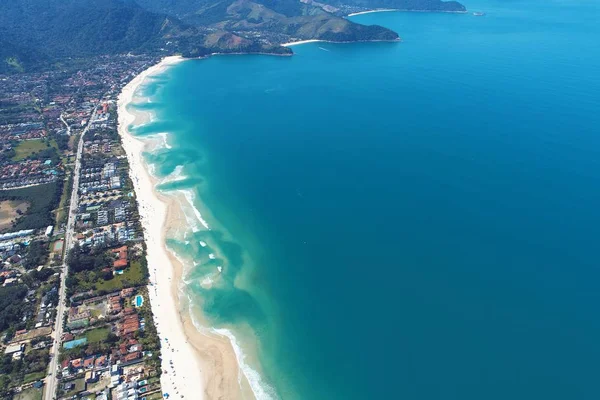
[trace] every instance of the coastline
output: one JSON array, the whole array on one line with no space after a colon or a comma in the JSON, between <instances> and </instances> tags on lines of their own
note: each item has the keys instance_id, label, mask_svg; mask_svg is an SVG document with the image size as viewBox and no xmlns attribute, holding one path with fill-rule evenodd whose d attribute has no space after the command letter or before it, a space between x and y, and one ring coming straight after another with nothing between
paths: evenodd
<instances>
[{"instance_id":1,"label":"coastline","mask_svg":"<svg viewBox=\"0 0 600 400\"><path fill-rule=\"evenodd\" d=\"M180 285L183 275L183 265L166 246L166 233L172 227L186 222L175 196L166 196L154 190L157 182L150 174L141 154L146 148L147 142L138 139L131 135L128 128L132 123L144 118L143 113L133 112L126 108L132 101L138 88L149 76L160 73L170 66L185 61L181 56L165 57L161 62L142 72L124 87L118 99L118 128L129 163L129 172L134 185L147 247L148 268L150 273L149 295L158 333L161 341L162 367L161 383L164 393L169 393L170 398L203 399L248 399L254 397L240 369L233 346L227 337L200 331L195 327L191 316L180 300Z\"/></svg>"},{"instance_id":2,"label":"coastline","mask_svg":"<svg viewBox=\"0 0 600 400\"><path fill-rule=\"evenodd\" d=\"M374 13L385 12L408 12L429 13L440 13L461 14L465 14L469 12L468 10L462 11L457 11L435 10L420 10L398 9L375 9L371 10L353 13L346 15L346 18L361 15Z\"/></svg>"},{"instance_id":3,"label":"coastline","mask_svg":"<svg viewBox=\"0 0 600 400\"><path fill-rule=\"evenodd\" d=\"M346 17L358 16L359 15L374 13L383 12L395 12L400 11L402 10L394 9L374 9L376 10L372 10L359 12L348 14Z\"/></svg>"},{"instance_id":4,"label":"coastline","mask_svg":"<svg viewBox=\"0 0 600 400\"><path fill-rule=\"evenodd\" d=\"M292 42L282 43L281 46L285 47L289 47L293 46L298 45L309 43L322 42L326 42L323 40L315 39L312 39L308 40L304 40Z\"/></svg>"},{"instance_id":5,"label":"coastline","mask_svg":"<svg viewBox=\"0 0 600 400\"><path fill-rule=\"evenodd\" d=\"M292 42L284 43L280 46L288 47L305 44L312 43L320 42L325 43L346 44L359 43L368 43L387 42L392 43L397 42L401 42L402 40L399 36L397 39L391 40L367 40L345 41L334 41L315 39L303 40Z\"/></svg>"}]
</instances>

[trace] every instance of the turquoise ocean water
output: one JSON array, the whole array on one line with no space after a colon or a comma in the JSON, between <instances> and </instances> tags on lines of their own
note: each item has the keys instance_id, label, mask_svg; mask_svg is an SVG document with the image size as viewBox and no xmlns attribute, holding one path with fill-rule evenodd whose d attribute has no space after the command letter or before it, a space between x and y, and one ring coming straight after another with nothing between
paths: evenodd
<instances>
[{"instance_id":1,"label":"turquoise ocean water","mask_svg":"<svg viewBox=\"0 0 600 400\"><path fill-rule=\"evenodd\" d=\"M161 184L161 191L185 190L212 229L208 232L191 223L184 237L174 237L168 244L181 256L195 262L186 276L187 292L213 326L231 330L247 356L245 362L263 378L251 377L256 389L284 399L598 399L600 395L600 6L597 1L476 0L464 2L471 11L486 11L486 16L414 13L379 13L354 17L357 22L387 26L401 33L403 43L343 44L316 43L294 47L295 57L227 56L184 62L149 81L140 93L153 101L137 106L155 112L156 121L137 130L138 136L168 131L168 146L145 155L159 177L186 178ZM212 289L201 286L208 276L214 281Z\"/></svg>"}]
</instances>

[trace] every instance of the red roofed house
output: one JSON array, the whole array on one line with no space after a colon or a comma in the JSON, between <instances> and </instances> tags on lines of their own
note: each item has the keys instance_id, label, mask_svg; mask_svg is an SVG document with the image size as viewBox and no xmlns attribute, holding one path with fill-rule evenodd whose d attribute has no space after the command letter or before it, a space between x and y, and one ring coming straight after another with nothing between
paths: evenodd
<instances>
[{"instance_id":1,"label":"red roofed house","mask_svg":"<svg viewBox=\"0 0 600 400\"><path fill-rule=\"evenodd\" d=\"M128 265L128 261L127 246L122 246L122 247L115 249L111 250L112 253L118 255L118 259L113 263L113 268L117 269L121 269L126 267Z\"/></svg>"},{"instance_id":2,"label":"red roofed house","mask_svg":"<svg viewBox=\"0 0 600 400\"><path fill-rule=\"evenodd\" d=\"M125 362L128 362L141 358L141 353L139 352L135 352L129 354L124 358Z\"/></svg>"},{"instance_id":3,"label":"red roofed house","mask_svg":"<svg viewBox=\"0 0 600 400\"><path fill-rule=\"evenodd\" d=\"M95 364L96 368L98 368L105 367L107 364L107 360L106 356L101 356L96 359Z\"/></svg>"},{"instance_id":4,"label":"red roofed house","mask_svg":"<svg viewBox=\"0 0 600 400\"><path fill-rule=\"evenodd\" d=\"M85 369L92 369L94 365L95 358L93 355L92 357L85 359L83 363Z\"/></svg>"}]
</instances>

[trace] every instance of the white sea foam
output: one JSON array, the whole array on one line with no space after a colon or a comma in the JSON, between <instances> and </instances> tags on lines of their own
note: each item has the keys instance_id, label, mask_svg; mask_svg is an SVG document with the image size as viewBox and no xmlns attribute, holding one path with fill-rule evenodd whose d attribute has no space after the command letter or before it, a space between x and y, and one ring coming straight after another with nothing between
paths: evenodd
<instances>
[{"instance_id":1,"label":"white sea foam","mask_svg":"<svg viewBox=\"0 0 600 400\"><path fill-rule=\"evenodd\" d=\"M190 206L199 222L207 229L210 230L210 228L207 222L203 218L198 209L194 206L195 195L193 191L188 189L189 190L182 190L183 193Z\"/></svg>"},{"instance_id":2,"label":"white sea foam","mask_svg":"<svg viewBox=\"0 0 600 400\"><path fill-rule=\"evenodd\" d=\"M175 167L175 168L170 174L163 178L160 182L162 184L180 181L181 181L187 178L186 177L183 173L183 165L179 165Z\"/></svg>"},{"instance_id":3,"label":"white sea foam","mask_svg":"<svg viewBox=\"0 0 600 400\"><path fill-rule=\"evenodd\" d=\"M183 212L186 222L186 226L189 231L190 229L193 234L200 231L201 224L198 220L192 207L189 206L189 204L185 204L178 198L179 207ZM185 190L178 190L177 192L185 193ZM185 203L189 203L186 198Z\"/></svg>"},{"instance_id":4,"label":"white sea foam","mask_svg":"<svg viewBox=\"0 0 600 400\"><path fill-rule=\"evenodd\" d=\"M194 316L193 307L193 299L190 293L187 294L189 309L189 314L196 329L201 333L206 335L215 334L226 337L229 339L235 354L240 370L247 379L256 400L276 400L279 398L273 388L265 382L263 380L259 373L251 367L245 361L246 357L237 340L231 331L227 329L206 328L200 324ZM241 376L239 376L238 381L241 385Z\"/></svg>"},{"instance_id":5,"label":"white sea foam","mask_svg":"<svg viewBox=\"0 0 600 400\"><path fill-rule=\"evenodd\" d=\"M206 247L207 245L207 243L203 241L199 241L199 243L201 246L202 247Z\"/></svg>"},{"instance_id":6,"label":"white sea foam","mask_svg":"<svg viewBox=\"0 0 600 400\"><path fill-rule=\"evenodd\" d=\"M157 134L162 138L163 142L163 147L167 149L171 149L172 147L168 142L168 136L169 134L165 132L164 132Z\"/></svg>"},{"instance_id":7,"label":"white sea foam","mask_svg":"<svg viewBox=\"0 0 600 400\"><path fill-rule=\"evenodd\" d=\"M217 257L212 253L209 254L209 259L214 259Z\"/></svg>"},{"instance_id":8,"label":"white sea foam","mask_svg":"<svg viewBox=\"0 0 600 400\"><path fill-rule=\"evenodd\" d=\"M147 170L150 176L157 178L156 177L156 166L153 164L147 163L146 161Z\"/></svg>"},{"instance_id":9,"label":"white sea foam","mask_svg":"<svg viewBox=\"0 0 600 400\"><path fill-rule=\"evenodd\" d=\"M232 332L227 329L211 329L211 331L223 336L227 337L230 341L234 350L238 364L242 372L248 381L254 395L257 400L274 400L278 398L273 388L263 381L259 373L251 367L245 362L245 355Z\"/></svg>"}]
</instances>

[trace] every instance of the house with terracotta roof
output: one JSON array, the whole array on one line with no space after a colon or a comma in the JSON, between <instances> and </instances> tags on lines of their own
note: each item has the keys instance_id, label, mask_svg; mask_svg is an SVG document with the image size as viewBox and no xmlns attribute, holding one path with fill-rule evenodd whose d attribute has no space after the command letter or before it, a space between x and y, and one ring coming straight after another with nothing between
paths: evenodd
<instances>
[{"instance_id":1,"label":"house with terracotta roof","mask_svg":"<svg viewBox=\"0 0 600 400\"><path fill-rule=\"evenodd\" d=\"M71 367L76 370L82 368L83 364L83 362L81 358L70 361L72 362L71 363Z\"/></svg>"},{"instance_id":2,"label":"house with terracotta roof","mask_svg":"<svg viewBox=\"0 0 600 400\"><path fill-rule=\"evenodd\" d=\"M130 315L135 313L135 310L134 309L130 307L125 307L123 311L124 315Z\"/></svg>"},{"instance_id":3,"label":"house with terracotta roof","mask_svg":"<svg viewBox=\"0 0 600 400\"><path fill-rule=\"evenodd\" d=\"M109 303L110 311L113 313L119 313L122 309L120 296L114 296L116 297L112 297L109 299Z\"/></svg>"},{"instance_id":4,"label":"house with terracotta roof","mask_svg":"<svg viewBox=\"0 0 600 400\"><path fill-rule=\"evenodd\" d=\"M96 358L95 363L95 367L98 368L102 368L107 366L108 365L108 361L106 356L103 355Z\"/></svg>"},{"instance_id":5,"label":"house with terracotta roof","mask_svg":"<svg viewBox=\"0 0 600 400\"><path fill-rule=\"evenodd\" d=\"M113 264L113 268L116 270L125 268L128 264L128 253L127 246L123 246L116 249L110 250L113 254L117 255L117 260L115 260Z\"/></svg>"},{"instance_id":6,"label":"house with terracotta roof","mask_svg":"<svg viewBox=\"0 0 600 400\"><path fill-rule=\"evenodd\" d=\"M92 369L94 366L95 356L91 356L91 357L86 358L83 363L84 369Z\"/></svg>"},{"instance_id":7,"label":"house with terracotta roof","mask_svg":"<svg viewBox=\"0 0 600 400\"><path fill-rule=\"evenodd\" d=\"M130 362L138 359L141 358L141 352L133 352L135 353L131 353L125 356L124 361L126 362Z\"/></svg>"}]
</instances>

